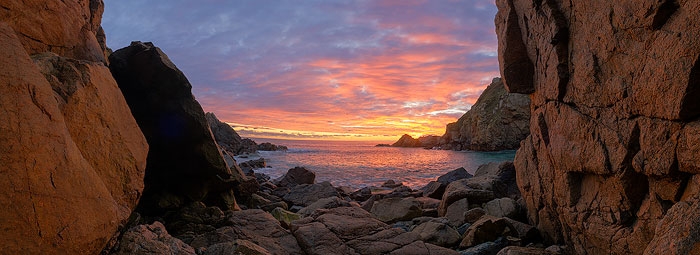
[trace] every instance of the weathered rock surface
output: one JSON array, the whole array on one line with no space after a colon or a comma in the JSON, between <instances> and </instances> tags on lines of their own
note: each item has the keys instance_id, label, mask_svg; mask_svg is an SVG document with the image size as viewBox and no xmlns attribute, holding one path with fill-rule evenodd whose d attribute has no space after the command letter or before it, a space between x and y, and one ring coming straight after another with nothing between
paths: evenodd
<instances>
[{"instance_id":1,"label":"weathered rock surface","mask_svg":"<svg viewBox=\"0 0 700 255\"><path fill-rule=\"evenodd\" d=\"M205 255L237 255L241 254L246 255L273 255L264 248L250 241L246 240L238 240L229 242L215 244L208 247L200 254Z\"/></svg>"},{"instance_id":2,"label":"weathered rock surface","mask_svg":"<svg viewBox=\"0 0 700 255\"><path fill-rule=\"evenodd\" d=\"M515 197L519 195L516 184L514 167L512 162L493 162L480 166L476 171L474 177L455 181L449 184L444 192L438 212L441 216L445 215L448 207L454 202L467 197L470 204L480 204L488 202L496 198L507 197Z\"/></svg>"},{"instance_id":3,"label":"weathered rock surface","mask_svg":"<svg viewBox=\"0 0 700 255\"><path fill-rule=\"evenodd\" d=\"M322 198L333 197L339 196L339 194L335 188L328 181L315 184L303 184L295 186L283 197L284 200L294 205L304 206L305 207L310 205L318 200Z\"/></svg>"},{"instance_id":4,"label":"weathered rock surface","mask_svg":"<svg viewBox=\"0 0 700 255\"><path fill-rule=\"evenodd\" d=\"M253 153L257 150L257 146L245 146L250 144L243 143L241 138L230 125L222 122L218 119L214 113L208 112L205 115L207 122L210 127L216 141L219 146L235 155L246 153Z\"/></svg>"},{"instance_id":5,"label":"weathered rock surface","mask_svg":"<svg viewBox=\"0 0 700 255\"><path fill-rule=\"evenodd\" d=\"M295 167L289 170L280 180L277 184L278 186L287 187L293 187L302 184L315 184L315 173L303 167Z\"/></svg>"},{"instance_id":6,"label":"weathered rock surface","mask_svg":"<svg viewBox=\"0 0 700 255\"><path fill-rule=\"evenodd\" d=\"M461 237L459 233L453 228L446 224L432 221L428 221L419 225L412 230L412 232L417 233L419 237L419 239L427 243L428 243L443 247L451 247L455 245L461 241Z\"/></svg>"},{"instance_id":7,"label":"weathered rock surface","mask_svg":"<svg viewBox=\"0 0 700 255\"><path fill-rule=\"evenodd\" d=\"M104 5L100 0L65 1L57 2L8 0L0 2L0 20L10 26L17 33L17 37L24 48L26 53L30 55L46 52L52 52L60 56L73 59L104 63L106 58L103 51L106 46L98 41L98 34L101 30L101 21Z\"/></svg>"},{"instance_id":8,"label":"weathered rock surface","mask_svg":"<svg viewBox=\"0 0 700 255\"><path fill-rule=\"evenodd\" d=\"M128 111L128 107L108 69L103 65L104 57L95 37L102 11L102 1L70 1L65 3L36 1L3 1L0 5L0 101L0 166L0 186L4 195L0 197L0 225L0 243L4 254L83 254L98 253L129 216L140 196L148 146L135 121Z\"/></svg>"},{"instance_id":9,"label":"weathered rock surface","mask_svg":"<svg viewBox=\"0 0 700 255\"><path fill-rule=\"evenodd\" d=\"M184 75L168 58L161 50L150 43L133 42L130 46L115 51L109 58L111 71L125 97L134 116L150 145L145 181L146 187L140 206L142 212L149 213L180 206L189 201L199 201L203 200L226 209L236 209L237 205L231 188L240 181L241 176L234 175L224 161L210 130L202 108L192 95L190 83Z\"/></svg>"},{"instance_id":10,"label":"weathered rock surface","mask_svg":"<svg viewBox=\"0 0 700 255\"><path fill-rule=\"evenodd\" d=\"M422 212L420 203L413 197L401 198L395 197L397 198L387 198L374 202L370 212L378 219L384 222L391 223L398 221L409 220L421 216Z\"/></svg>"},{"instance_id":11,"label":"weathered rock surface","mask_svg":"<svg viewBox=\"0 0 700 255\"><path fill-rule=\"evenodd\" d=\"M244 240L252 242L256 245L261 247L272 254L304 254L294 237L291 233L282 227L278 221L271 215L261 210L253 209L248 210L237 211L227 214L225 226L219 228L214 231L207 232L190 238L188 242L193 248L208 247L215 244L230 242L240 240Z\"/></svg>"},{"instance_id":12,"label":"weathered rock surface","mask_svg":"<svg viewBox=\"0 0 700 255\"><path fill-rule=\"evenodd\" d=\"M193 248L180 240L171 236L167 231L165 227L162 223L156 221L152 224L148 225L138 225L126 231L120 241L120 243L116 249L112 254L119 255L155 255L159 254L166 255L174 254L179 255L192 255L196 254Z\"/></svg>"},{"instance_id":13,"label":"weathered rock surface","mask_svg":"<svg viewBox=\"0 0 700 255\"><path fill-rule=\"evenodd\" d=\"M676 216L677 211L690 206L691 196L681 196L692 186L688 184L692 176L698 174L698 118L700 111L698 81L700 77L700 22L700 1L547 1L497 0L499 11L495 20L499 42L499 57L504 83L511 92L529 93L532 100L530 127L530 136L524 140L515 158L518 184L527 204L529 220L543 232L547 240L557 243L564 242L578 254L639 254L645 251L680 252L693 250L693 242L672 233L688 233L680 221L697 218L700 212L689 209L682 220Z\"/></svg>"},{"instance_id":14,"label":"weathered rock surface","mask_svg":"<svg viewBox=\"0 0 700 255\"><path fill-rule=\"evenodd\" d=\"M491 84L486 88L477 101L458 121L447 125L445 133L440 139L438 146L444 149L461 150L494 151L498 150L517 149L521 141L529 134L530 116L530 99L525 95L507 92L500 78L494 78Z\"/></svg>"},{"instance_id":15,"label":"weathered rock surface","mask_svg":"<svg viewBox=\"0 0 700 255\"><path fill-rule=\"evenodd\" d=\"M432 181L427 184L427 185L420 189L423 193L424 196L437 199L441 199L447 185L436 181Z\"/></svg>"},{"instance_id":16,"label":"weathered rock surface","mask_svg":"<svg viewBox=\"0 0 700 255\"><path fill-rule=\"evenodd\" d=\"M437 182L439 182L446 185L457 180L469 178L470 178L474 176L470 174L462 167L459 168L451 171L438 177Z\"/></svg>"},{"instance_id":17,"label":"weathered rock surface","mask_svg":"<svg viewBox=\"0 0 700 255\"><path fill-rule=\"evenodd\" d=\"M300 245L307 254L458 254L453 250L421 242L417 233L408 233L403 230L394 228L376 219L369 213L358 207L339 207L331 209L319 209L312 216L293 222L291 228Z\"/></svg>"},{"instance_id":18,"label":"weathered rock surface","mask_svg":"<svg viewBox=\"0 0 700 255\"><path fill-rule=\"evenodd\" d=\"M488 215L499 217L518 218L519 211L518 204L511 198L506 197L504 198L495 199L488 202L484 205L484 209Z\"/></svg>"},{"instance_id":19,"label":"weathered rock surface","mask_svg":"<svg viewBox=\"0 0 700 255\"><path fill-rule=\"evenodd\" d=\"M494 241L502 237L518 235L507 220L503 218L498 218L490 216L485 216L470 226L465 234L463 239L459 246L462 248L466 248L487 242Z\"/></svg>"}]
</instances>

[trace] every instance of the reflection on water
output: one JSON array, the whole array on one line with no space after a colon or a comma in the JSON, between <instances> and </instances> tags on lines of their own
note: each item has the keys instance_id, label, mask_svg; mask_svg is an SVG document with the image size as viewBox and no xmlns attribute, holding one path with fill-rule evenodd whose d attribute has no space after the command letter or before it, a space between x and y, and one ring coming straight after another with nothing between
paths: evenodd
<instances>
[{"instance_id":1,"label":"reflection on water","mask_svg":"<svg viewBox=\"0 0 700 255\"><path fill-rule=\"evenodd\" d=\"M479 165L490 162L505 161L512 161L516 151L484 152L461 151L427 150L420 148L375 147L375 143L361 142L331 141L302 141L280 140L256 139L256 142L271 142L277 144L286 145L290 148L288 151L260 152L260 156L266 159L269 168L255 170L275 178L284 174L287 170L296 166L301 166L315 172L317 182L329 181L336 186L348 186L356 188L367 186L379 186L385 181L391 179L416 189L421 187L445 173L463 166L468 172L473 173Z\"/></svg>"}]
</instances>

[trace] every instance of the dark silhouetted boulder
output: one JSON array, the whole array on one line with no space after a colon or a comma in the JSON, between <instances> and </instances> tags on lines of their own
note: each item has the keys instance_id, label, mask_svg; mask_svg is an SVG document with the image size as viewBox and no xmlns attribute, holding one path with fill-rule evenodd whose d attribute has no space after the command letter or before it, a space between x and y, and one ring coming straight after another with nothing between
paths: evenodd
<instances>
[{"instance_id":1,"label":"dark silhouetted boulder","mask_svg":"<svg viewBox=\"0 0 700 255\"><path fill-rule=\"evenodd\" d=\"M161 50L150 43L132 42L130 46L115 51L109 58L111 71L125 97L133 115L144 134L150 146L148 157L145 180L146 187L140 205L142 212L157 211L164 208L178 207L189 201L198 201L203 200L226 209L238 208L231 189L237 181L223 159L210 130L202 108L191 93L191 85L185 76L168 58Z\"/></svg>"}]
</instances>

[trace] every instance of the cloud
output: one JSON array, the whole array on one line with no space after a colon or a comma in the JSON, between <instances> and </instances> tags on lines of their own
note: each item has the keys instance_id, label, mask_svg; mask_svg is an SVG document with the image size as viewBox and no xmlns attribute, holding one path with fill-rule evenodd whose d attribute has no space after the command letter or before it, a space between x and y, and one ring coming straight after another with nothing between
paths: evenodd
<instances>
[{"instance_id":1,"label":"cloud","mask_svg":"<svg viewBox=\"0 0 700 255\"><path fill-rule=\"evenodd\" d=\"M498 75L496 51L497 46L493 22L496 9L492 0L431 1L383 0L330 1L324 0L295 1L249 0L232 1L210 0L193 2L184 0L162 1L119 0L106 2L103 20L109 46L115 49L128 45L131 40L152 41L166 52L193 84L193 92L205 110L214 112L224 121L256 126L300 131L283 134L298 136L326 132L336 134L363 132L353 134L386 137L403 134L442 134L445 124L454 121L473 104L491 79ZM249 135L259 135L251 130Z\"/></svg>"}]
</instances>

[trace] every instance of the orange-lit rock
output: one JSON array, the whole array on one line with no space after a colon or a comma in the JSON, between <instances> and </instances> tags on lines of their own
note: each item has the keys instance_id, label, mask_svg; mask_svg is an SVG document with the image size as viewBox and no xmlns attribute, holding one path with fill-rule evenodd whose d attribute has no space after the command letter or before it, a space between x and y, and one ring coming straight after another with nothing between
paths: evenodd
<instances>
[{"instance_id":1,"label":"orange-lit rock","mask_svg":"<svg viewBox=\"0 0 700 255\"><path fill-rule=\"evenodd\" d=\"M564 242L578 254L630 254L691 251L693 238L682 240L673 232L692 233L680 221L698 218L698 212L683 194L689 189L691 176L698 173L697 118L700 114L700 43L697 39L700 35L700 1L572 1L550 0L545 1L497 0L499 11L495 20L499 39L499 57L505 85L513 92L529 93L532 100L530 127L530 135L522 144L515 161L518 185L527 204L530 221L543 232L548 242ZM529 65L533 66L533 76L517 74L518 67L527 75Z\"/></svg>"},{"instance_id":2,"label":"orange-lit rock","mask_svg":"<svg viewBox=\"0 0 700 255\"><path fill-rule=\"evenodd\" d=\"M98 34L101 29L100 25L104 6L102 0L29 1L21 0L5 0L0 3L0 20L6 23L15 30L18 38L29 55L45 52L52 52L64 57L89 61L104 62L106 58L104 54L104 32L101 33L102 44L98 40Z\"/></svg>"},{"instance_id":3,"label":"orange-lit rock","mask_svg":"<svg viewBox=\"0 0 700 255\"><path fill-rule=\"evenodd\" d=\"M128 111L128 107L108 69L102 63L72 59L80 50L57 52L68 56L59 56L52 53L33 55L34 63L29 55L49 49L26 43L27 31L13 29L11 25L34 20L25 20L22 15L33 12L32 6L42 6L39 2L25 5L11 5L12 9L3 8L3 15L0 19L0 108L0 184L3 194L0 198L0 226L0 245L4 254L94 254L99 252L129 216L140 196L148 146L135 121ZM10 26L6 23L8 15L12 17ZM44 21L46 29L53 23Z\"/></svg>"},{"instance_id":4,"label":"orange-lit rock","mask_svg":"<svg viewBox=\"0 0 700 255\"><path fill-rule=\"evenodd\" d=\"M489 151L515 149L519 147L520 142L529 134L530 100L526 95L511 93L507 93L501 78L495 78L480 96L476 103L456 122L447 125L445 133L440 139L439 146L444 149Z\"/></svg>"}]
</instances>

